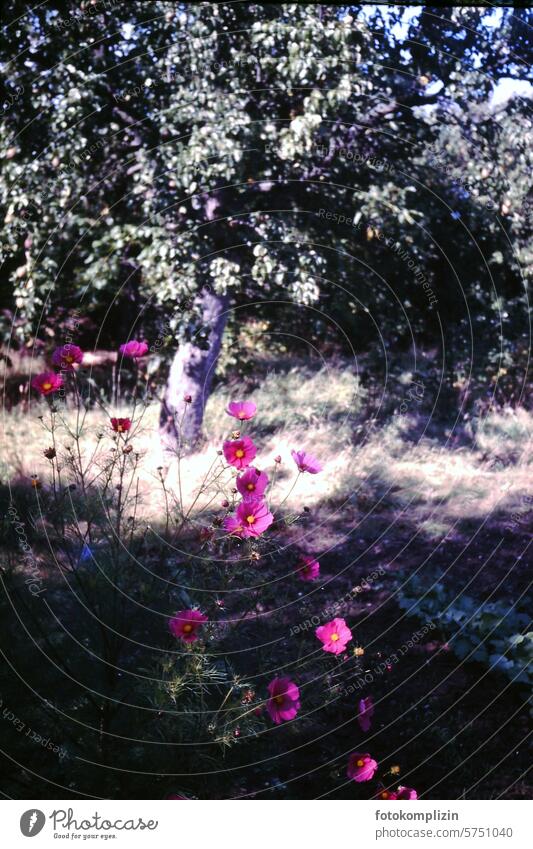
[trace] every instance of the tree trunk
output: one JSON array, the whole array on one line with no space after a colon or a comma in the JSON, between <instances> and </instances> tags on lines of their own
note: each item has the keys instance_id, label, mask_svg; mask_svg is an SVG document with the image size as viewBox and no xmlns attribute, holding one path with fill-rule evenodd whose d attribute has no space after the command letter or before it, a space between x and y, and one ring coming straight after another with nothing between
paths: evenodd
<instances>
[{"instance_id":1,"label":"tree trunk","mask_svg":"<svg viewBox=\"0 0 533 849\"><path fill-rule=\"evenodd\" d=\"M164 450L175 452L179 446L178 433L178 425L183 420L181 431L181 447L186 452L193 450L200 440L202 433L202 424L205 406L209 394L227 320L227 298L214 293L210 287L205 287L195 300L201 311L201 327L197 334L207 335L207 339L202 339L202 344L197 344L194 339L179 346L172 363L160 413L160 434ZM183 400L190 395L191 402Z\"/></svg>"}]
</instances>

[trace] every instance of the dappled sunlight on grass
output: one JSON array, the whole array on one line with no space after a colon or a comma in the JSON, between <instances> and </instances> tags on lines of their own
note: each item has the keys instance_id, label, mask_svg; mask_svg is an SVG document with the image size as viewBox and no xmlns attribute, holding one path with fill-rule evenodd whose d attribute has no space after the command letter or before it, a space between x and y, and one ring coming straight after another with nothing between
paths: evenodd
<instances>
[{"instance_id":1,"label":"dappled sunlight on grass","mask_svg":"<svg viewBox=\"0 0 533 849\"><path fill-rule=\"evenodd\" d=\"M273 474L277 454L283 459L276 471L275 493L277 502L289 494L284 507L290 510L329 504L332 508L348 499L355 509L358 503L397 513L408 510L409 521L430 536L437 536L456 520L480 518L495 512L503 515L516 509L530 485L530 446L533 416L525 410L505 410L489 414L473 436L459 447L423 436L415 443L407 437L418 423L417 416L392 416L382 425L367 426L368 417L364 409L365 393L356 377L348 370L332 368L311 372L294 369L285 374L271 373L251 396L259 408L252 427L258 448L256 466ZM157 431L159 408L155 401L137 412L132 446L142 459L139 469L140 491L147 521L157 521L165 501L159 479L162 472L170 498L177 497L179 485L177 463L162 454ZM42 454L49 442L38 418L41 407L32 404L31 412L23 416L17 411L4 414L4 444L0 468L3 481L30 479L33 474L46 483L50 465ZM190 503L213 463L222 462L217 454L235 422L224 413L229 397L227 389L219 387L206 404L206 431L214 435L198 452L182 458L181 483L185 501ZM109 443L112 437L108 415L99 409L88 410L84 426L83 453L88 461L100 441ZM309 475L292 489L297 473L290 451L302 448L317 456L324 465L324 474ZM210 487L195 504L193 515L219 508L223 495ZM72 447L72 439L60 424L57 437L59 454ZM76 412L71 409L63 413L67 426L74 427ZM132 415L125 405L108 413L115 416ZM236 476L235 470L226 470L225 479ZM240 430L246 434L247 423Z\"/></svg>"}]
</instances>

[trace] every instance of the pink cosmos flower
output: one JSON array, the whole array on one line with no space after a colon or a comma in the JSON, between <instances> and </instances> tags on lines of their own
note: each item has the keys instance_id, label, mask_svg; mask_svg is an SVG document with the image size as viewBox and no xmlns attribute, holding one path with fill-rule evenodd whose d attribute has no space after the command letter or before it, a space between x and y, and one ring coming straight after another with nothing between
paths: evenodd
<instances>
[{"instance_id":1,"label":"pink cosmos flower","mask_svg":"<svg viewBox=\"0 0 533 849\"><path fill-rule=\"evenodd\" d=\"M130 340L130 341L121 345L119 349L120 353L124 356L136 360L146 355L148 351L148 345L145 341Z\"/></svg>"},{"instance_id":2,"label":"pink cosmos flower","mask_svg":"<svg viewBox=\"0 0 533 849\"><path fill-rule=\"evenodd\" d=\"M370 696L359 700L357 720L362 731L367 732L370 730L371 722L374 712L374 706L372 697Z\"/></svg>"},{"instance_id":3,"label":"pink cosmos flower","mask_svg":"<svg viewBox=\"0 0 533 849\"><path fill-rule=\"evenodd\" d=\"M274 723L279 724L285 721L293 719L297 714L300 709L299 690L295 683L291 681L289 677L274 678L269 684L267 688L270 696L266 704L267 710Z\"/></svg>"},{"instance_id":4,"label":"pink cosmos flower","mask_svg":"<svg viewBox=\"0 0 533 849\"><path fill-rule=\"evenodd\" d=\"M226 410L228 414L242 421L246 421L252 419L255 414L257 409L256 404L250 401L237 401L235 402L230 402Z\"/></svg>"},{"instance_id":5,"label":"pink cosmos flower","mask_svg":"<svg viewBox=\"0 0 533 849\"><path fill-rule=\"evenodd\" d=\"M111 426L113 430L118 433L123 433L128 432L131 428L131 419L127 418L116 418L114 417L110 419Z\"/></svg>"},{"instance_id":6,"label":"pink cosmos flower","mask_svg":"<svg viewBox=\"0 0 533 849\"><path fill-rule=\"evenodd\" d=\"M352 635L343 618L336 618L331 621L319 627L315 630L316 637L323 643L323 651L339 654L345 649L348 642L352 639Z\"/></svg>"},{"instance_id":7,"label":"pink cosmos flower","mask_svg":"<svg viewBox=\"0 0 533 849\"><path fill-rule=\"evenodd\" d=\"M54 350L52 357L52 363L63 370L70 371L74 371L74 364L81 364L84 356L83 351L78 346L68 343Z\"/></svg>"},{"instance_id":8,"label":"pink cosmos flower","mask_svg":"<svg viewBox=\"0 0 533 849\"><path fill-rule=\"evenodd\" d=\"M291 455L297 466L300 472L308 472L311 474L316 474L322 470L322 466L318 460L313 456L304 451L298 451L292 450Z\"/></svg>"},{"instance_id":9,"label":"pink cosmos flower","mask_svg":"<svg viewBox=\"0 0 533 849\"><path fill-rule=\"evenodd\" d=\"M320 566L319 562L310 556L301 556L299 565L298 565L296 570L300 578L307 581L311 581L319 576Z\"/></svg>"},{"instance_id":10,"label":"pink cosmos flower","mask_svg":"<svg viewBox=\"0 0 533 849\"><path fill-rule=\"evenodd\" d=\"M356 753L350 754L347 770L347 774L349 778L357 782L363 782L371 780L378 767L377 762L367 753Z\"/></svg>"},{"instance_id":11,"label":"pink cosmos flower","mask_svg":"<svg viewBox=\"0 0 533 849\"><path fill-rule=\"evenodd\" d=\"M223 523L223 527L230 535L237 536L242 538L244 529L241 521L234 516L229 515L224 519Z\"/></svg>"},{"instance_id":12,"label":"pink cosmos flower","mask_svg":"<svg viewBox=\"0 0 533 849\"><path fill-rule=\"evenodd\" d=\"M31 385L37 392L44 396L57 391L63 386L63 381L62 376L53 372L47 372L36 375L32 380Z\"/></svg>"},{"instance_id":13,"label":"pink cosmos flower","mask_svg":"<svg viewBox=\"0 0 533 849\"><path fill-rule=\"evenodd\" d=\"M403 786L398 786L396 798L400 800L418 800L417 790Z\"/></svg>"},{"instance_id":14,"label":"pink cosmos flower","mask_svg":"<svg viewBox=\"0 0 533 849\"><path fill-rule=\"evenodd\" d=\"M195 642L198 638L196 632L209 618L197 610L190 609L178 612L170 621L169 626L170 630L173 635L180 638L185 642Z\"/></svg>"},{"instance_id":15,"label":"pink cosmos flower","mask_svg":"<svg viewBox=\"0 0 533 849\"><path fill-rule=\"evenodd\" d=\"M268 505L264 501L257 499L245 499L239 505L236 512L236 520L242 528L241 534L244 538L260 536L272 523L274 519L273 515L269 512Z\"/></svg>"},{"instance_id":16,"label":"pink cosmos flower","mask_svg":"<svg viewBox=\"0 0 533 849\"><path fill-rule=\"evenodd\" d=\"M231 465L238 469L243 469L249 466L256 455L257 451L256 447L250 437L245 437L235 440L228 440L223 443L223 451L226 461Z\"/></svg>"},{"instance_id":17,"label":"pink cosmos flower","mask_svg":"<svg viewBox=\"0 0 533 849\"><path fill-rule=\"evenodd\" d=\"M260 472L257 468L249 467L244 473L237 478L236 483L237 489L244 498L251 497L258 498L262 497L269 482L269 479L266 473Z\"/></svg>"}]
</instances>

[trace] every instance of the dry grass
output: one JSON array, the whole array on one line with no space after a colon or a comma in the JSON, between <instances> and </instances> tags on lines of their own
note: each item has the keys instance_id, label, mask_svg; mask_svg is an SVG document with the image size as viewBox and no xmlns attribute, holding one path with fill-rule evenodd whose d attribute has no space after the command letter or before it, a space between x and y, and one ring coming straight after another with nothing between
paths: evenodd
<instances>
[{"instance_id":1,"label":"dry grass","mask_svg":"<svg viewBox=\"0 0 533 849\"><path fill-rule=\"evenodd\" d=\"M415 415L394 416L381 426L367 428L365 420L365 393L354 374L337 368L314 372L293 371L283 375L270 373L251 397L258 404L258 415L247 427L259 444L258 467L273 469L275 455L283 456L273 501L280 501L291 487L296 473L289 450L302 447L319 457L325 465L323 474L304 477L286 503L289 508L316 505L362 494L398 510L409 508L410 519L429 535L440 533L455 521L523 509L523 499L530 489L532 459L530 449L533 430L533 416L525 410L500 412L489 415L476 433L465 432L461 448L426 436L415 442L408 436L416 423ZM37 475L46 483L49 466L42 453L50 442L37 416L47 408L37 403L25 416L16 411L4 414L0 474L3 482ZM191 500L234 422L224 412L228 399L227 390L221 387L212 396L207 405L205 425L210 438L201 452L184 459L181 473L186 502ZM133 444L142 457L140 483L148 521L159 518L163 504L157 469L165 463L157 438L158 407L155 403L147 406ZM84 446L87 458L93 450L99 433L109 432L108 417L101 410L90 410L86 416ZM177 469L174 461L165 470L169 491L177 492ZM64 450L73 441L64 432L57 440ZM75 410L66 411L66 421L74 425ZM109 415L129 415L129 410L124 406ZM197 502L198 511L205 507L205 500Z\"/></svg>"}]
</instances>

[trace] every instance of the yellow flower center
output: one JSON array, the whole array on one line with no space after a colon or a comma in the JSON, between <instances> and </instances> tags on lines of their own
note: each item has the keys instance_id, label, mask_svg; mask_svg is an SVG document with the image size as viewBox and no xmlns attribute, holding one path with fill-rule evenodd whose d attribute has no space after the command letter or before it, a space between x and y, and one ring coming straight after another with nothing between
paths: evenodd
<instances>
[{"instance_id":1,"label":"yellow flower center","mask_svg":"<svg viewBox=\"0 0 533 849\"><path fill-rule=\"evenodd\" d=\"M357 766L360 767L364 766L364 760L362 759L358 759L356 763Z\"/></svg>"},{"instance_id":2,"label":"yellow flower center","mask_svg":"<svg viewBox=\"0 0 533 849\"><path fill-rule=\"evenodd\" d=\"M255 517L254 515L251 515L247 516L247 521L249 524L253 524L255 521Z\"/></svg>"},{"instance_id":3,"label":"yellow flower center","mask_svg":"<svg viewBox=\"0 0 533 849\"><path fill-rule=\"evenodd\" d=\"M244 451L241 449L237 449L235 453L235 456L240 459L244 456Z\"/></svg>"},{"instance_id":4,"label":"yellow flower center","mask_svg":"<svg viewBox=\"0 0 533 849\"><path fill-rule=\"evenodd\" d=\"M274 701L278 704L282 704L283 700L283 696L282 695L278 695L274 697Z\"/></svg>"},{"instance_id":5,"label":"yellow flower center","mask_svg":"<svg viewBox=\"0 0 533 849\"><path fill-rule=\"evenodd\" d=\"M240 411L238 415L239 419L241 419L241 420L245 418L245 413L244 411Z\"/></svg>"},{"instance_id":6,"label":"yellow flower center","mask_svg":"<svg viewBox=\"0 0 533 849\"><path fill-rule=\"evenodd\" d=\"M331 641L335 642L339 640L339 636L337 633L333 633L331 636Z\"/></svg>"},{"instance_id":7,"label":"yellow flower center","mask_svg":"<svg viewBox=\"0 0 533 849\"><path fill-rule=\"evenodd\" d=\"M189 633L193 630L193 626L190 624L185 624L183 627L183 628L184 633Z\"/></svg>"},{"instance_id":8,"label":"yellow flower center","mask_svg":"<svg viewBox=\"0 0 533 849\"><path fill-rule=\"evenodd\" d=\"M248 491L252 491L255 490L255 486L253 483L249 483L246 488L247 488Z\"/></svg>"},{"instance_id":9,"label":"yellow flower center","mask_svg":"<svg viewBox=\"0 0 533 849\"><path fill-rule=\"evenodd\" d=\"M74 357L71 355L67 355L65 359L66 359L66 362L70 364L71 363L74 361Z\"/></svg>"},{"instance_id":10,"label":"yellow flower center","mask_svg":"<svg viewBox=\"0 0 533 849\"><path fill-rule=\"evenodd\" d=\"M52 388L52 384L50 382L46 382L42 384L42 386L43 390L47 390L46 391Z\"/></svg>"},{"instance_id":11,"label":"yellow flower center","mask_svg":"<svg viewBox=\"0 0 533 849\"><path fill-rule=\"evenodd\" d=\"M117 427L117 431L121 433L122 431L123 433L123 426L122 424L118 424Z\"/></svg>"}]
</instances>

